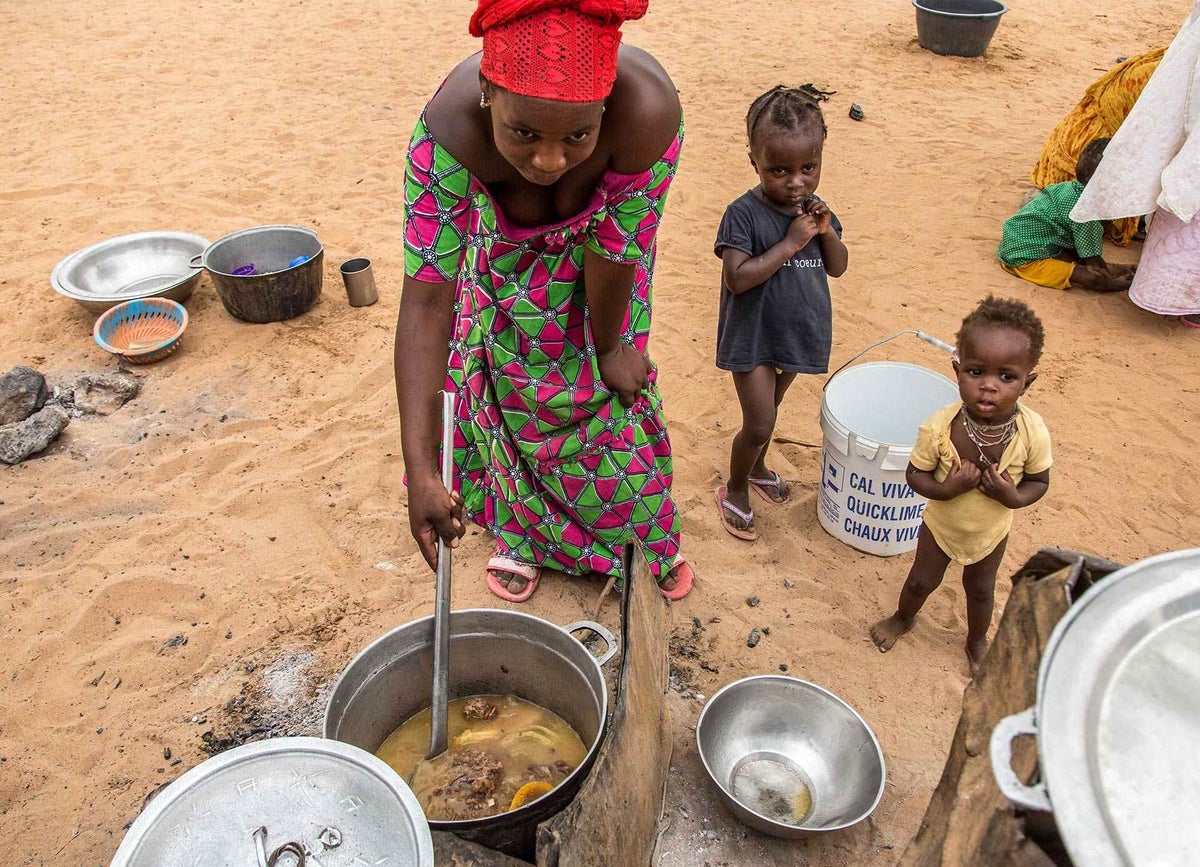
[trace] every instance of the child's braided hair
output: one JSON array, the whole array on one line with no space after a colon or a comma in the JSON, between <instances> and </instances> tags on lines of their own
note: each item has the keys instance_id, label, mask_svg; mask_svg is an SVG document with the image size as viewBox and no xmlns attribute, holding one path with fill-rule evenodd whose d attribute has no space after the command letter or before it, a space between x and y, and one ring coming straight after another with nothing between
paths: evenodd
<instances>
[{"instance_id":1,"label":"child's braided hair","mask_svg":"<svg viewBox=\"0 0 1200 867\"><path fill-rule=\"evenodd\" d=\"M957 343L961 347L964 336L971 328L982 327L1003 327L1015 330L1025 335L1029 341L1030 364L1032 368L1039 362L1044 346L1044 329L1041 321L1031 308L1023 302L1015 299L1003 299L989 295L967 316L963 319L961 327L956 336Z\"/></svg>"},{"instance_id":2,"label":"child's braided hair","mask_svg":"<svg viewBox=\"0 0 1200 867\"><path fill-rule=\"evenodd\" d=\"M777 85L759 96L752 103L746 117L747 134L750 146L754 147L756 131L764 124L777 129L792 131L814 126L819 130L823 140L827 135L827 130L821 110L816 100L804 89Z\"/></svg>"}]
</instances>

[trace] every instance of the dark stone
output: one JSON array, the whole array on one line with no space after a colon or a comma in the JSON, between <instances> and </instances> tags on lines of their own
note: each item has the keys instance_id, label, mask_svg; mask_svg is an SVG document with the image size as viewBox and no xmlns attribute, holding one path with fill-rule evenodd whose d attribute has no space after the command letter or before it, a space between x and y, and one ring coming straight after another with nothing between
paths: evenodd
<instances>
[{"instance_id":1,"label":"dark stone","mask_svg":"<svg viewBox=\"0 0 1200 867\"><path fill-rule=\"evenodd\" d=\"M752 648L756 647L760 640L760 632L758 628L753 628L750 633L746 643L748 648Z\"/></svg>"},{"instance_id":2,"label":"dark stone","mask_svg":"<svg viewBox=\"0 0 1200 867\"><path fill-rule=\"evenodd\" d=\"M455 867L530 867L530 862L517 859L444 831L433 831L432 835L435 858L435 864L455 865Z\"/></svg>"},{"instance_id":3,"label":"dark stone","mask_svg":"<svg viewBox=\"0 0 1200 867\"><path fill-rule=\"evenodd\" d=\"M110 414L138 395L140 390L141 378L119 371L105 371L96 373L83 373L73 383L73 404L80 412L104 415Z\"/></svg>"},{"instance_id":4,"label":"dark stone","mask_svg":"<svg viewBox=\"0 0 1200 867\"><path fill-rule=\"evenodd\" d=\"M47 399L47 388L45 378L37 371L27 366L19 365L14 367L0 378L0 425L22 422L42 408Z\"/></svg>"},{"instance_id":5,"label":"dark stone","mask_svg":"<svg viewBox=\"0 0 1200 867\"><path fill-rule=\"evenodd\" d=\"M160 649L160 653L167 648L171 648L185 646L188 644L188 638L182 634L178 634L162 642Z\"/></svg>"},{"instance_id":6,"label":"dark stone","mask_svg":"<svg viewBox=\"0 0 1200 867\"><path fill-rule=\"evenodd\" d=\"M15 464L43 450L52 443L69 423L69 416L63 409L53 404L43 408L26 419L17 423L0 425L0 461L9 464Z\"/></svg>"},{"instance_id":7,"label":"dark stone","mask_svg":"<svg viewBox=\"0 0 1200 867\"><path fill-rule=\"evenodd\" d=\"M751 596L746 599L746 604L750 607L757 607L760 603L760 598L756 596Z\"/></svg>"}]
</instances>

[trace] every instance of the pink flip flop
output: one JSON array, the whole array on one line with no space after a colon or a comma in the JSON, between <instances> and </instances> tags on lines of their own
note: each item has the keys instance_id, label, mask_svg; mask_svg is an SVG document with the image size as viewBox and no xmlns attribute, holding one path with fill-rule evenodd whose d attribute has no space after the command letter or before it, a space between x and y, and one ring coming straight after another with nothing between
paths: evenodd
<instances>
[{"instance_id":1,"label":"pink flip flop","mask_svg":"<svg viewBox=\"0 0 1200 867\"><path fill-rule=\"evenodd\" d=\"M672 565L672 569L676 569L676 586L670 590L663 590L660 586L660 591L665 598L672 601L679 601L689 594L694 585L696 575L688 563L679 554Z\"/></svg>"},{"instance_id":2,"label":"pink flip flop","mask_svg":"<svg viewBox=\"0 0 1200 867\"><path fill-rule=\"evenodd\" d=\"M753 490L770 503L778 505L786 503L790 498L790 491L786 491L784 482L777 472L771 471L771 478L747 478L752 490ZM772 490L778 497L771 495Z\"/></svg>"},{"instance_id":3,"label":"pink flip flop","mask_svg":"<svg viewBox=\"0 0 1200 867\"><path fill-rule=\"evenodd\" d=\"M1200 314L1186 314L1179 316L1179 320L1187 327L1200 329Z\"/></svg>"},{"instance_id":4,"label":"pink flip flop","mask_svg":"<svg viewBox=\"0 0 1200 867\"><path fill-rule=\"evenodd\" d=\"M497 555L490 558L487 564L486 585L492 593L503 600L515 603L525 602L533 595L540 579L541 571L539 567ZM519 593L514 593L506 588L500 581L497 572L507 572L526 579L527 583L524 589Z\"/></svg>"},{"instance_id":5,"label":"pink flip flop","mask_svg":"<svg viewBox=\"0 0 1200 867\"><path fill-rule=\"evenodd\" d=\"M754 513L752 509L745 513L727 499L727 486L722 485L718 487L714 493L722 524L726 531L736 538L748 541L755 541L758 537L758 530L753 526ZM745 524L745 528L736 527L728 518L727 513L734 515Z\"/></svg>"}]
</instances>

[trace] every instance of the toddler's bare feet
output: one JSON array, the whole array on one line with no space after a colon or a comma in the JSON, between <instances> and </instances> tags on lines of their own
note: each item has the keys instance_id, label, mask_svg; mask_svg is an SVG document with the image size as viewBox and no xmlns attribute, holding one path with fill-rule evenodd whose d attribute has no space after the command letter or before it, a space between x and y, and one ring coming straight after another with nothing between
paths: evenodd
<instances>
[{"instance_id":1,"label":"toddler's bare feet","mask_svg":"<svg viewBox=\"0 0 1200 867\"><path fill-rule=\"evenodd\" d=\"M988 646L987 639L976 641L968 641L966 645L966 652L970 666L970 671L973 678L978 675L987 652Z\"/></svg>"},{"instance_id":2,"label":"toddler's bare feet","mask_svg":"<svg viewBox=\"0 0 1200 867\"><path fill-rule=\"evenodd\" d=\"M913 622L904 620L898 613L890 617L880 621L871 626L870 633L872 640L881 652L886 652L893 646L897 639L912 628Z\"/></svg>"}]
</instances>

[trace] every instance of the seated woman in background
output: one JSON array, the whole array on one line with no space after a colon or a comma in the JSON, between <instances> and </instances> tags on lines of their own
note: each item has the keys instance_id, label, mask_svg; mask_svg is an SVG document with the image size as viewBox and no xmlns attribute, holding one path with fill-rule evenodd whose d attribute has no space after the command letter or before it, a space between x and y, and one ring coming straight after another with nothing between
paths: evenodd
<instances>
[{"instance_id":1,"label":"seated woman in background","mask_svg":"<svg viewBox=\"0 0 1200 867\"><path fill-rule=\"evenodd\" d=\"M997 250L997 257L1003 270L1035 284L1057 289L1077 288L1100 292L1124 291L1130 288L1134 268L1107 263L1102 257L1103 229L1098 220L1078 222L1071 218L1071 212L1100 163L1109 139L1101 137L1085 146L1077 165L1077 179L1048 186L1004 223L1001 240Z\"/></svg>"},{"instance_id":2,"label":"seated woman in background","mask_svg":"<svg viewBox=\"0 0 1200 867\"><path fill-rule=\"evenodd\" d=\"M1062 119L1049 135L1037 164L1032 171L1031 180L1040 189L1076 178L1076 164L1088 143L1098 138L1111 138L1129 113L1164 55L1165 49L1159 48L1122 61L1090 86L1076 107ZM1104 227L1108 239L1121 246L1126 246L1138 231L1139 218L1131 217L1107 222Z\"/></svg>"}]
</instances>

